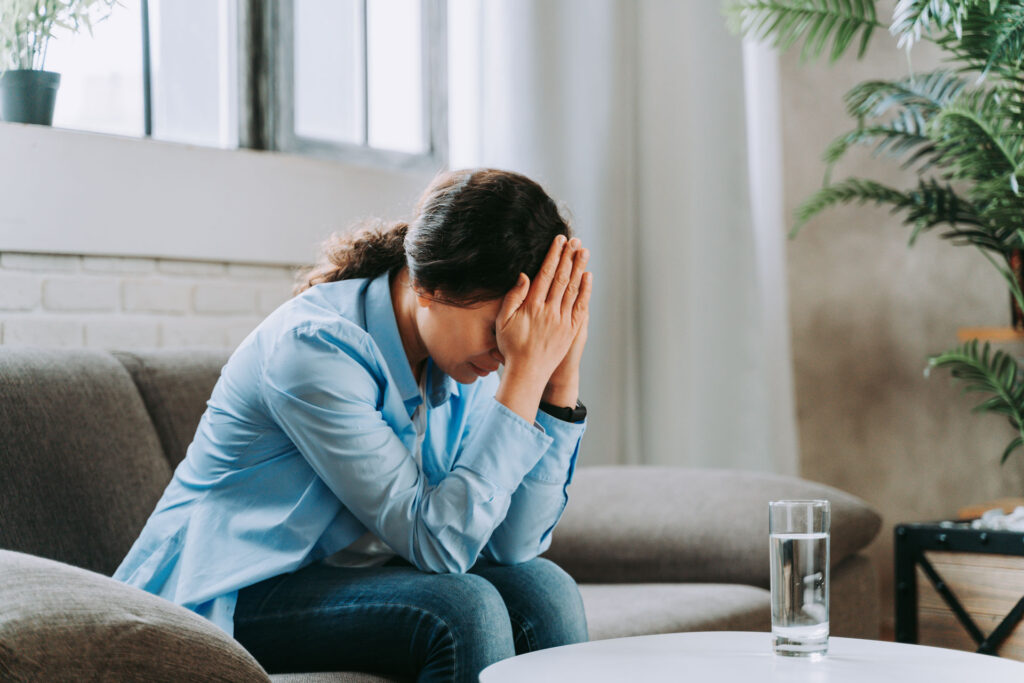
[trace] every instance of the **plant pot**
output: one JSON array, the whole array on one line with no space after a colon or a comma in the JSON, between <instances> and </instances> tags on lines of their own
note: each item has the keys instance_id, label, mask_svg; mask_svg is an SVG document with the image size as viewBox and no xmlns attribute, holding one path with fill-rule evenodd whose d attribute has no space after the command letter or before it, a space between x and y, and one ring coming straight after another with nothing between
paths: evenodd
<instances>
[{"instance_id":1,"label":"plant pot","mask_svg":"<svg viewBox=\"0 0 1024 683\"><path fill-rule=\"evenodd\" d=\"M44 125L52 125L56 94L60 81L60 73L37 70L8 70L0 74L0 120L8 122L30 123Z\"/></svg>"}]
</instances>

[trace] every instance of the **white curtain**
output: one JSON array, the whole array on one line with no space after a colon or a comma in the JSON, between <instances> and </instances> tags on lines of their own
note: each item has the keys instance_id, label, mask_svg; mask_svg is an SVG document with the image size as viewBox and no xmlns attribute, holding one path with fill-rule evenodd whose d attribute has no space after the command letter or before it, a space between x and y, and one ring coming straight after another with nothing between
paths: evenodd
<instances>
[{"instance_id":1,"label":"white curtain","mask_svg":"<svg viewBox=\"0 0 1024 683\"><path fill-rule=\"evenodd\" d=\"M745 114L744 54L740 41L726 32L718 3L655 0L449 0L451 158L453 167L485 165L519 171L536 179L570 210L575 231L591 250L595 287L581 393L592 415L583 447L584 463L667 464L796 472L796 453L781 225L777 192L778 147L747 143L747 119L760 121L749 130L754 135L776 135L777 120L756 110L772 103L771 59L749 59L758 86L769 94L749 101L755 117Z\"/></svg>"}]
</instances>

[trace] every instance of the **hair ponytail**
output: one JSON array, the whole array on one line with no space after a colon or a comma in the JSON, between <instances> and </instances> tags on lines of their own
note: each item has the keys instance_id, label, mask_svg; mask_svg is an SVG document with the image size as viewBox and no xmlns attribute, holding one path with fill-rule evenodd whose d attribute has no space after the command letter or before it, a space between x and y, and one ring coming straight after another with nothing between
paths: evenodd
<instances>
[{"instance_id":1,"label":"hair ponytail","mask_svg":"<svg viewBox=\"0 0 1024 683\"><path fill-rule=\"evenodd\" d=\"M348 233L336 233L322 243L320 257L317 264L300 273L293 293L298 294L314 285L348 279L371 278L405 265L406 259L404 243L408 228L407 222L397 222L390 224L377 221Z\"/></svg>"}]
</instances>

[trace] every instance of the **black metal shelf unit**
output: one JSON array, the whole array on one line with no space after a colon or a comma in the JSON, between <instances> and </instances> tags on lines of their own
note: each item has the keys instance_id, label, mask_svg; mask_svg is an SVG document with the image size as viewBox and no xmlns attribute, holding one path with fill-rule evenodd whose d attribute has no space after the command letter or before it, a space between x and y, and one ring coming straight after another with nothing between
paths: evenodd
<instances>
[{"instance_id":1,"label":"black metal shelf unit","mask_svg":"<svg viewBox=\"0 0 1024 683\"><path fill-rule=\"evenodd\" d=\"M916 643L918 639L917 596L917 580L916 567L920 567L936 590L978 646L977 653L996 655L1001 645L1024 616L1024 596L1020 599L997 627L988 635L984 635L953 592L923 554L927 551L940 551L1024 556L1024 532L973 529L969 522L935 522L897 525L895 529L895 570L896 642Z\"/></svg>"}]
</instances>

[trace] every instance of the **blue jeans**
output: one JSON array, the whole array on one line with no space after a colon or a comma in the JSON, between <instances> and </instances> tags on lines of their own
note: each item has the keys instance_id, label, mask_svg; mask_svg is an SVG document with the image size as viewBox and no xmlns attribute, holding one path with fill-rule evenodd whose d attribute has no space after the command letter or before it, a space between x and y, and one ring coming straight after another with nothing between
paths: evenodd
<instances>
[{"instance_id":1,"label":"blue jeans","mask_svg":"<svg viewBox=\"0 0 1024 683\"><path fill-rule=\"evenodd\" d=\"M270 673L326 671L360 671L403 675L421 681L476 681L480 671L490 664L517 654L588 640L581 596L573 579L551 561L540 558L518 565L502 566L480 559L467 574L433 574L421 572L397 557L384 566L369 568L339 568L317 562L293 573L277 576L240 590L234 617L235 637Z\"/></svg>"}]
</instances>

